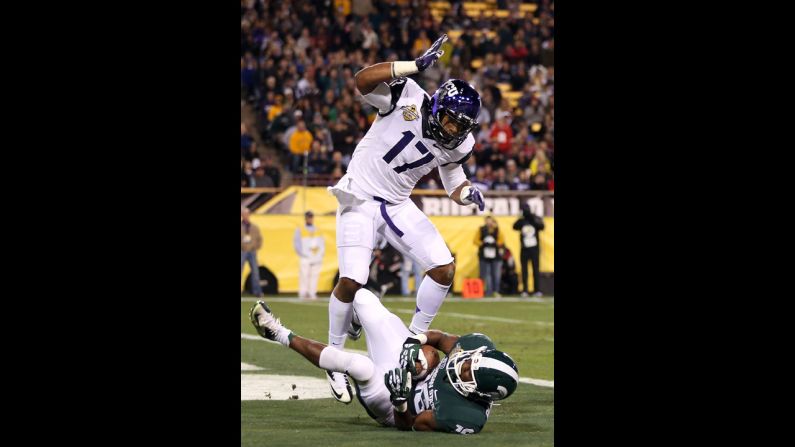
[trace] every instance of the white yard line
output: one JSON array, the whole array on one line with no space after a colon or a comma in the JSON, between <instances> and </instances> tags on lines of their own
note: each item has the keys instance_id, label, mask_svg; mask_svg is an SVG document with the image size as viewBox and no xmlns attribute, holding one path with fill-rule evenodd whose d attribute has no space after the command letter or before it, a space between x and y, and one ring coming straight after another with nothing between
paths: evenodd
<instances>
[{"instance_id":1,"label":"white yard line","mask_svg":"<svg viewBox=\"0 0 795 447\"><path fill-rule=\"evenodd\" d=\"M242 362L241 363L241 371L261 371L265 369L258 366Z\"/></svg>"},{"instance_id":2,"label":"white yard line","mask_svg":"<svg viewBox=\"0 0 795 447\"><path fill-rule=\"evenodd\" d=\"M516 324L526 323L528 321L488 316L467 314L450 312L443 312L443 316L450 316L458 318L478 320L483 320ZM391 312L395 312L404 313L414 314L416 312L414 310L406 309L390 309Z\"/></svg>"},{"instance_id":3,"label":"white yard line","mask_svg":"<svg viewBox=\"0 0 795 447\"><path fill-rule=\"evenodd\" d=\"M530 384L543 387L554 388L554 381L545 380L522 377L520 377L519 382L524 383Z\"/></svg>"}]
</instances>

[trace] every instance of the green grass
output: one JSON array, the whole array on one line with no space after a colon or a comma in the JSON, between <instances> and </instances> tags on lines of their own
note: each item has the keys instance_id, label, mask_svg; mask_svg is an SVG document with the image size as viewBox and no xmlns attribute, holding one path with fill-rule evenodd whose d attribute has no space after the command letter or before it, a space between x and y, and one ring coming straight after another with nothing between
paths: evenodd
<instances>
[{"instance_id":1,"label":"green grass","mask_svg":"<svg viewBox=\"0 0 795 447\"><path fill-rule=\"evenodd\" d=\"M435 445L458 445L460 436L440 433L400 432L393 428L382 428L370 419L357 401L345 406L329 398L323 399L276 401L241 401L241 430L243 446L277 445L282 446L317 445L330 446L343 445L348 446L397 445L408 437ZM510 354L517 363L520 376L553 381L553 323L554 305L551 301L540 303L530 302L470 301L446 301L431 327L458 334L481 331L493 339L498 348ZM487 446L502 445L553 446L553 389L521 383L516 392L499 406L495 406L481 434L467 437L466 444ZM263 367L265 371L243 373L288 374L323 378L325 374L296 353L281 346L256 340L241 339L241 361ZM270 307L283 323L297 334L323 342L327 341L328 322L327 302L303 304L295 302L269 302ZM415 303L387 300L383 304L408 324ZM241 333L256 334L248 319L248 312L253 302L241 302ZM363 337L356 342L348 341L345 348L367 350ZM518 321L512 322L480 318L481 316ZM469 319L456 314L478 317Z\"/></svg>"}]
</instances>

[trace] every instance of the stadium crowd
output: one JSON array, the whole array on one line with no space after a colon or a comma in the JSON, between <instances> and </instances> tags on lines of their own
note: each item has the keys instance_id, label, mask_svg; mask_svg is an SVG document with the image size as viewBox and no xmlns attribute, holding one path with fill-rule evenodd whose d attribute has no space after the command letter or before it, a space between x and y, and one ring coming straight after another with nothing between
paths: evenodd
<instances>
[{"instance_id":1,"label":"stadium crowd","mask_svg":"<svg viewBox=\"0 0 795 447\"><path fill-rule=\"evenodd\" d=\"M241 99L254 113L253 125L241 122L241 186L281 186L285 177L305 173L329 185L344 174L356 145L376 117L376 110L363 102L354 85L354 74L362 68L383 61L414 60L443 32L451 37L438 64L413 77L431 95L447 78L460 78L470 83L481 93L482 105L474 155L465 164L470 178L482 190L554 190L554 1L540 0L532 12L522 6L528 3L511 0L490 0L477 12L464 2L445 2L447 6L425 0L301 0L287 1L241 0ZM420 182L419 188L439 188L440 182L435 171Z\"/></svg>"}]
</instances>

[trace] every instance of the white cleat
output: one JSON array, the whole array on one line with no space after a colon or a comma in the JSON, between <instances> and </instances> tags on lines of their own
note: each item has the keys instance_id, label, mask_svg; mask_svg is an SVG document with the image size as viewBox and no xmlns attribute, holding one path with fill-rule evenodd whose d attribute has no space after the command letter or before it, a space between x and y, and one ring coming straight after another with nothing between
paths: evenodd
<instances>
[{"instance_id":1,"label":"white cleat","mask_svg":"<svg viewBox=\"0 0 795 447\"><path fill-rule=\"evenodd\" d=\"M352 390L346 374L326 370L327 377L333 397L338 401L348 405L352 400Z\"/></svg>"},{"instance_id":2,"label":"white cleat","mask_svg":"<svg viewBox=\"0 0 795 447\"><path fill-rule=\"evenodd\" d=\"M250 312L250 318L253 325L257 331L262 337L276 342L276 335L283 327L278 319L272 313L270 309L264 301L258 300Z\"/></svg>"}]
</instances>

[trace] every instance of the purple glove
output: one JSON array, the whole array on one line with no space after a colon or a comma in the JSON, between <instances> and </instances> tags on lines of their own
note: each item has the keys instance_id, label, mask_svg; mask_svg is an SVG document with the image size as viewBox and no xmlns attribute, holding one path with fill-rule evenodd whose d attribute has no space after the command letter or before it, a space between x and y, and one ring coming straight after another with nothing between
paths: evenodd
<instances>
[{"instance_id":1,"label":"purple glove","mask_svg":"<svg viewBox=\"0 0 795 447\"><path fill-rule=\"evenodd\" d=\"M447 34L443 34L440 38L438 38L428 50L421 56L415 60L415 62L419 71L423 71L429 67L440 57L444 54L444 50L440 50L441 45L448 40Z\"/></svg>"},{"instance_id":2,"label":"purple glove","mask_svg":"<svg viewBox=\"0 0 795 447\"><path fill-rule=\"evenodd\" d=\"M475 203L478 207L481 212L485 209L485 205L484 200L482 194L475 186L471 186L466 197L462 200L471 203Z\"/></svg>"}]
</instances>

